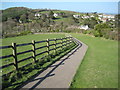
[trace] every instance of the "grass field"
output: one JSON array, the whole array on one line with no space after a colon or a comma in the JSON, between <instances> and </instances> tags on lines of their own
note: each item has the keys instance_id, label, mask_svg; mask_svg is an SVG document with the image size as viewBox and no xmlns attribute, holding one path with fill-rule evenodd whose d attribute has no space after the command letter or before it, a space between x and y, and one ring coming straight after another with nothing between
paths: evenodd
<instances>
[{"instance_id":1,"label":"grass field","mask_svg":"<svg viewBox=\"0 0 120 90\"><path fill-rule=\"evenodd\" d=\"M20 62L18 66L21 67L27 64L32 62L32 64L23 68L19 69L19 71L17 72L15 71L11 74L6 74L6 77L5 75L3 79L2 77L3 85L2 83L4 89L5 88L15 88L21 85L22 85L22 83L26 81L27 80L28 80L33 76L39 73L47 67L52 64L56 61L58 60L69 52L77 46L73 43L71 43L67 48L63 48L63 47L59 49L61 51L58 51L58 48L56 53L52 52L51 51L51 55L49 55L49 56L45 54L38 57L37 59L38 59L40 60L37 60L39 61L35 63L34 64L32 59L27 60L21 63ZM33 40L39 41L48 39L53 38L60 38L65 37L65 34L39 34L35 35L29 35L16 37L3 39L3 46L6 45L11 45L12 42L14 42L18 44L24 43L28 43L32 41ZM14 68L15 67L11 66L9 67L8 67L4 69L1 70L3 71L2 74L4 74L14 70ZM2 59L2 61L3 65L8 63L13 62L13 58L9 58L7 59ZM24 46L26 47L23 46L22 48L16 48L18 49L17 52L26 51L24 50L31 49L31 46L26 46L28 47ZM33 54L29 53L28 55L22 55L19 57L18 55L18 59L25 58ZM4 55L12 53L10 50L3 50L3 53ZM35 46L38 47L45 45L45 43L41 44ZM47 48L43 49L39 51L37 51L38 53L43 51ZM40 58L44 56L46 55L47 56L43 59L40 59L38 58ZM60 42L61 42L61 40L57 41ZM53 43L55 42L51 42L51 44ZM64 47L66 47L65 45Z\"/></svg>"},{"instance_id":2,"label":"grass field","mask_svg":"<svg viewBox=\"0 0 120 90\"><path fill-rule=\"evenodd\" d=\"M70 34L74 37L75 37L83 42L88 45L88 49L86 54L84 58L82 63L78 69L76 74L71 84L71 88L117 88L118 86L118 42L116 41L109 40L102 38L97 38L86 35L80 34ZM58 38L65 37L65 34L37 34L35 35L29 35L16 37L10 38L6 38L2 40L2 45L11 45L12 42L14 42L18 44L24 43L28 43L32 41L33 40L39 41L48 39L53 38ZM24 74L27 76L25 76L26 78L23 77L21 81L15 82L17 83L22 82L26 80L31 76L36 73L40 70L41 70L41 66L40 69L38 68L28 74ZM22 48L18 48L18 52L26 50L28 50L32 47L30 46L23 46ZM7 59L2 62L4 64L8 63L13 62L12 57L11 59ZM10 52L11 50L4 51L3 49L3 55L5 55L10 54ZM19 66L23 66L22 65L33 61L34 60L29 60L25 62L19 64ZM27 54L29 55L20 56L17 58L21 59L30 55L32 54L30 53ZM8 68L2 71L5 71L5 74L8 70L8 72L14 68L12 67ZM50 64L52 62L49 62L45 64L47 65L42 66L44 67ZM36 45L38 46L36 47L40 46L42 45ZM14 84L15 83L11 84L14 85ZM14 87L16 86L11 86ZM45 44L41 44L43 45ZM64 54L63 52L62 54ZM19 85L18 83L17 85Z\"/></svg>"},{"instance_id":3,"label":"grass field","mask_svg":"<svg viewBox=\"0 0 120 90\"><path fill-rule=\"evenodd\" d=\"M80 34L70 34L74 37L75 37L83 42L88 45L88 49L86 54L81 65L80 65L74 78L71 84L71 88L118 88L118 42L116 41L109 40L101 38L97 38L86 35Z\"/></svg>"},{"instance_id":4,"label":"grass field","mask_svg":"<svg viewBox=\"0 0 120 90\"><path fill-rule=\"evenodd\" d=\"M49 39L58 38L65 37L65 34L38 34L34 35L28 35L16 37L2 39L2 46L11 45L12 43L13 42L19 44L25 43L29 43L33 41L31 40L39 41ZM19 47L17 48L17 52L23 52L21 51L31 50L32 48L32 46L30 45L26 46ZM9 58L7 58L2 60L2 65L8 64L12 62L14 62L13 59L13 57ZM18 61L24 58L26 58L32 55L32 52L30 52L25 54L19 55L18 56ZM8 49L3 49L2 51L2 55L7 55L12 54L12 49L10 48ZM13 70L14 68L14 66L10 66L9 68L5 68L2 70L2 74L8 73L9 72ZM29 59L25 61L18 64L20 65L17 66L21 67L27 64L28 63L34 62L33 61L33 59ZM44 51L48 49L47 48L43 48L43 49L38 50L37 49L36 54ZM36 44L36 48L42 46L46 45L46 43L39 43L41 44ZM39 59L41 57L46 55L47 53L40 55L37 57L35 58ZM55 42L50 42L53 43ZM49 47L52 48L54 47Z\"/></svg>"}]
</instances>

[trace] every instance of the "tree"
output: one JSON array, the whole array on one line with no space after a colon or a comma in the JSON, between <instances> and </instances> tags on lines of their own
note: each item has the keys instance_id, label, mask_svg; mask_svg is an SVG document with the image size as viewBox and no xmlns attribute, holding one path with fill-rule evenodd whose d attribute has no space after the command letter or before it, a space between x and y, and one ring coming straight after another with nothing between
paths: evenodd
<instances>
[{"instance_id":1,"label":"tree","mask_svg":"<svg viewBox=\"0 0 120 90\"><path fill-rule=\"evenodd\" d=\"M48 17L44 14L43 15L42 13L41 18L44 22L47 18Z\"/></svg>"},{"instance_id":2,"label":"tree","mask_svg":"<svg viewBox=\"0 0 120 90\"><path fill-rule=\"evenodd\" d=\"M95 18L91 18L90 22L89 23L89 27L93 29L94 29L94 26L99 23L97 21Z\"/></svg>"},{"instance_id":3,"label":"tree","mask_svg":"<svg viewBox=\"0 0 120 90\"><path fill-rule=\"evenodd\" d=\"M33 20L34 19L34 15L35 14L32 13L28 14L28 18L29 20Z\"/></svg>"},{"instance_id":4,"label":"tree","mask_svg":"<svg viewBox=\"0 0 120 90\"><path fill-rule=\"evenodd\" d=\"M96 27L94 29L98 31L101 31L102 29L109 28L109 25L105 23L101 23L94 26Z\"/></svg>"},{"instance_id":5,"label":"tree","mask_svg":"<svg viewBox=\"0 0 120 90\"><path fill-rule=\"evenodd\" d=\"M105 23L101 23L96 25L95 24L94 30L98 32L99 34L99 36L103 36L103 33L107 32L104 30L108 30L107 31L110 30L111 30L109 25ZM109 28L110 29L108 29L108 28Z\"/></svg>"},{"instance_id":6,"label":"tree","mask_svg":"<svg viewBox=\"0 0 120 90\"><path fill-rule=\"evenodd\" d=\"M83 21L83 25L88 25L88 27L90 23L90 19L84 19Z\"/></svg>"},{"instance_id":7,"label":"tree","mask_svg":"<svg viewBox=\"0 0 120 90\"><path fill-rule=\"evenodd\" d=\"M27 22L27 16L28 15L24 14L20 16L20 20L24 23Z\"/></svg>"},{"instance_id":8,"label":"tree","mask_svg":"<svg viewBox=\"0 0 120 90\"><path fill-rule=\"evenodd\" d=\"M91 27L93 29L96 24L98 24L97 20L94 18L88 18L83 20L82 21L83 26L84 25L88 25L90 29Z\"/></svg>"},{"instance_id":9,"label":"tree","mask_svg":"<svg viewBox=\"0 0 120 90\"><path fill-rule=\"evenodd\" d=\"M50 16L48 17L54 19L54 18L53 14L54 15L53 11L50 11L48 15Z\"/></svg>"},{"instance_id":10,"label":"tree","mask_svg":"<svg viewBox=\"0 0 120 90\"><path fill-rule=\"evenodd\" d=\"M74 23L79 23L79 19L72 17L72 19L76 22Z\"/></svg>"},{"instance_id":11,"label":"tree","mask_svg":"<svg viewBox=\"0 0 120 90\"><path fill-rule=\"evenodd\" d=\"M64 19L65 16L65 12L60 12L60 14Z\"/></svg>"},{"instance_id":12,"label":"tree","mask_svg":"<svg viewBox=\"0 0 120 90\"><path fill-rule=\"evenodd\" d=\"M18 20L22 14L27 13L25 12L29 11L29 9L24 7L13 7L11 8L7 8L9 9L2 10L2 18L3 16L2 21L7 21L8 18L12 18L17 19L18 22Z\"/></svg>"},{"instance_id":13,"label":"tree","mask_svg":"<svg viewBox=\"0 0 120 90\"><path fill-rule=\"evenodd\" d=\"M115 22L114 20L115 26L116 28L120 28L120 14L116 15L115 16Z\"/></svg>"}]
</instances>

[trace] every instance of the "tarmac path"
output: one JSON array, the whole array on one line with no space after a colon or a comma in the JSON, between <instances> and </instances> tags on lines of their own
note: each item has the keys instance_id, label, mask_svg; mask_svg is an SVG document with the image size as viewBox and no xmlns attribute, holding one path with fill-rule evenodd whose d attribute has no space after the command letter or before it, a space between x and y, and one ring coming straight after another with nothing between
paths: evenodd
<instances>
[{"instance_id":1,"label":"tarmac path","mask_svg":"<svg viewBox=\"0 0 120 90\"><path fill-rule=\"evenodd\" d=\"M73 50L65 56L58 61L56 62L44 71L41 73L36 77L32 79L26 84L24 86L23 85L21 89L25 88L29 88L27 89L32 90L38 88L69 88L72 80L73 80L74 76L75 75L78 68L82 61L87 50L88 46L75 38L74 38L79 45L78 46L78 47Z\"/></svg>"}]
</instances>

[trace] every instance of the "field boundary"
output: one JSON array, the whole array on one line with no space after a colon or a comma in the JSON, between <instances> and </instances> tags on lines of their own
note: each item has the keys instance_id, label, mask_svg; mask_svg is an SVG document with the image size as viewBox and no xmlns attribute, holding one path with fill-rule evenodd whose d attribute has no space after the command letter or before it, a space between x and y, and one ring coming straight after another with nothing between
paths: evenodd
<instances>
[{"instance_id":1,"label":"field boundary","mask_svg":"<svg viewBox=\"0 0 120 90\"><path fill-rule=\"evenodd\" d=\"M56 53L58 48L61 48L62 49L68 46L73 42L75 42L73 38L74 37L63 37L65 38L50 39L39 41L32 40L32 42L30 43L26 43L20 44L12 43L12 45L4 46L0 47L0 49L2 49L11 48L13 53L13 54L2 56L0 58L1 59L12 57L14 58L14 62L12 62L12 63L1 66L0 69L8 67L12 65L14 66L15 70L17 70L18 72L19 68L18 65L19 63L29 59L32 58L33 60L33 62L37 62L36 57L37 56L41 55L42 54L47 53L49 56L49 52L54 50L55 54ZM17 47L28 46L26 45L31 45L32 46L31 50L29 50L17 53ZM32 52L32 55L28 57L18 61L18 60L17 56L22 54L29 53L27 52ZM45 51L39 52L41 53L36 54L36 50L41 49L43 48L47 48L47 50ZM41 46L36 48L35 46L37 45L35 44L42 43L44 42L47 44L45 46ZM30 63L24 66L23 67L27 66L33 63ZM50 49L50 46L54 46L54 48ZM51 41L55 42L53 43L55 44L50 44ZM58 39L60 41L61 42L57 43ZM57 47L56 45L61 45ZM4 76L3 74L2 76Z\"/></svg>"},{"instance_id":2,"label":"field boundary","mask_svg":"<svg viewBox=\"0 0 120 90\"><path fill-rule=\"evenodd\" d=\"M20 87L18 88L20 89L29 88L31 90L38 88L69 88L72 80L73 80L73 78L78 68L82 61L87 50L88 46L83 43L80 41L79 41L75 38L74 37L74 42L75 40L78 45L78 46L71 51L66 55L64 57L60 58L61 59L53 64L43 72L39 74L35 77L31 79L26 83Z\"/></svg>"}]
</instances>

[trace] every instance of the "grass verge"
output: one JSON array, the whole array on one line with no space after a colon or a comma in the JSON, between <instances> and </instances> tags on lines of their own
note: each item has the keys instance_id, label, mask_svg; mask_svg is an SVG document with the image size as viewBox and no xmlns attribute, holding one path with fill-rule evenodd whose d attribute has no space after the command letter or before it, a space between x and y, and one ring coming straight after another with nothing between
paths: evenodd
<instances>
[{"instance_id":1,"label":"grass verge","mask_svg":"<svg viewBox=\"0 0 120 90\"><path fill-rule=\"evenodd\" d=\"M80 40L86 44L88 45L88 49L86 54L82 62L77 71L76 75L75 75L70 88L118 88L118 43L117 41L109 40L103 38L97 37L92 37L88 35L78 34L70 34L74 37Z\"/></svg>"}]
</instances>

